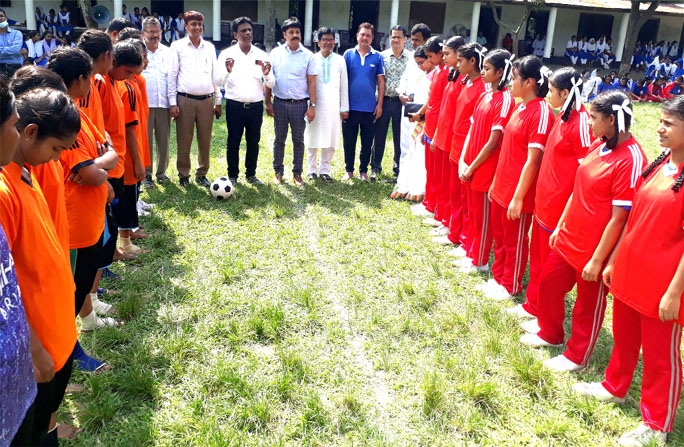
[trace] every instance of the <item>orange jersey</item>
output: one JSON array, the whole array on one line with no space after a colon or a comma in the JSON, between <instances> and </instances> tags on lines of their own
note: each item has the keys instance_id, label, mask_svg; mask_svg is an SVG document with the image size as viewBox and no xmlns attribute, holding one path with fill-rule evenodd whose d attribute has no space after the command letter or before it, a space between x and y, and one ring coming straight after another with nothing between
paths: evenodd
<instances>
[{"instance_id":1,"label":"orange jersey","mask_svg":"<svg viewBox=\"0 0 684 447\"><path fill-rule=\"evenodd\" d=\"M69 225L69 248L74 249L90 247L98 241L104 230L105 216L105 210L108 188L106 183L98 186L88 185L81 185L65 179L65 189L66 208ZM95 159L99 156L97 143L104 144L105 140L84 111L80 109L82 127L71 150L62 152L60 160L64 168L64 175L66 179L71 173L77 174L80 168L93 164Z\"/></svg>"},{"instance_id":2,"label":"orange jersey","mask_svg":"<svg viewBox=\"0 0 684 447\"><path fill-rule=\"evenodd\" d=\"M75 290L68 253L58 235L40 186L31 172L31 181L22 178L22 168L15 163L11 163L0 171L0 223L5 230L14 261L17 277L28 322L36 333L43 346L51 356L57 371L63 367L71 354L77 339L77 333L75 321Z\"/></svg>"},{"instance_id":3,"label":"orange jersey","mask_svg":"<svg viewBox=\"0 0 684 447\"><path fill-rule=\"evenodd\" d=\"M124 174L124 165L126 157L125 127L124 120L124 107L117 89L116 83L109 75L103 77L96 74L94 84L101 98L105 129L108 132L115 150L119 156L119 160L116 167L108 173L110 178L121 178Z\"/></svg>"},{"instance_id":4,"label":"orange jersey","mask_svg":"<svg viewBox=\"0 0 684 447\"><path fill-rule=\"evenodd\" d=\"M70 233L65 200L64 169L59 161L51 161L33 168L33 174L41 188L55 227L57 231L57 235L65 250L69 250L69 239Z\"/></svg>"},{"instance_id":5,"label":"orange jersey","mask_svg":"<svg viewBox=\"0 0 684 447\"><path fill-rule=\"evenodd\" d=\"M134 83L137 84L137 89L136 93L141 93L138 98L139 112L139 120L141 125L142 139L142 145L141 149L144 156L142 161L144 167L150 167L151 163L150 156L150 151L148 135L149 105L146 84L146 79L141 75L135 75L133 79Z\"/></svg>"},{"instance_id":6,"label":"orange jersey","mask_svg":"<svg viewBox=\"0 0 684 447\"><path fill-rule=\"evenodd\" d=\"M91 88L87 96L78 100L76 103L80 109L84 110L99 132L103 135L105 134L105 125L102 106L102 101L96 83L96 78L102 80L101 75L93 75L91 78Z\"/></svg>"},{"instance_id":7,"label":"orange jersey","mask_svg":"<svg viewBox=\"0 0 684 447\"><path fill-rule=\"evenodd\" d=\"M135 138L138 148L138 154L144 165L143 151L142 142L142 134L139 110L139 104L138 99L139 95L136 91L137 87L132 81L119 81L117 84L117 89L124 105L124 113L126 129L133 127L135 132ZM138 181L135 175L135 169L132 157L128 156L125 162L124 185L135 185ZM128 146L126 150L131 150Z\"/></svg>"}]
</instances>

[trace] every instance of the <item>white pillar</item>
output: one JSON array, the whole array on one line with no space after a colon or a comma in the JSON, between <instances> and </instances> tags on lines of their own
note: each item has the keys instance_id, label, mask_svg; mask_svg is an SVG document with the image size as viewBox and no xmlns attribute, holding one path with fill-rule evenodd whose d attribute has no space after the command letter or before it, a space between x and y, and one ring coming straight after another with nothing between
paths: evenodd
<instances>
[{"instance_id":1,"label":"white pillar","mask_svg":"<svg viewBox=\"0 0 684 447\"><path fill-rule=\"evenodd\" d=\"M27 29L32 30L37 30L37 24L35 18L35 8L33 0L26 0L25 7L26 21L26 25Z\"/></svg>"},{"instance_id":2,"label":"white pillar","mask_svg":"<svg viewBox=\"0 0 684 447\"><path fill-rule=\"evenodd\" d=\"M213 41L218 42L221 40L221 9L220 0L213 0L212 3L213 8L212 15Z\"/></svg>"},{"instance_id":3,"label":"white pillar","mask_svg":"<svg viewBox=\"0 0 684 447\"><path fill-rule=\"evenodd\" d=\"M478 1L473 3L472 19L471 23L470 34L470 42L477 42L477 37L479 25L480 12L481 6L481 2Z\"/></svg>"},{"instance_id":4,"label":"white pillar","mask_svg":"<svg viewBox=\"0 0 684 447\"><path fill-rule=\"evenodd\" d=\"M115 17L122 17L123 15L123 0L114 0L113 2L113 6L114 10L112 12L112 16Z\"/></svg>"},{"instance_id":5,"label":"white pillar","mask_svg":"<svg viewBox=\"0 0 684 447\"><path fill-rule=\"evenodd\" d=\"M391 6L390 19L390 27L399 24L398 22L399 8L399 0L392 0Z\"/></svg>"},{"instance_id":6,"label":"white pillar","mask_svg":"<svg viewBox=\"0 0 684 447\"><path fill-rule=\"evenodd\" d=\"M305 7L304 35L303 42L305 46L311 46L312 42L313 26L313 0L306 0Z\"/></svg>"},{"instance_id":7,"label":"white pillar","mask_svg":"<svg viewBox=\"0 0 684 447\"><path fill-rule=\"evenodd\" d=\"M629 20L629 13L623 13L617 43L613 46L613 50L615 55L616 61L621 62L624 50L625 43Z\"/></svg>"},{"instance_id":8,"label":"white pillar","mask_svg":"<svg viewBox=\"0 0 684 447\"><path fill-rule=\"evenodd\" d=\"M546 58L550 58L552 50L555 30L555 26L556 22L558 8L554 7L550 9L549 17L546 35L545 45L543 57Z\"/></svg>"}]
</instances>

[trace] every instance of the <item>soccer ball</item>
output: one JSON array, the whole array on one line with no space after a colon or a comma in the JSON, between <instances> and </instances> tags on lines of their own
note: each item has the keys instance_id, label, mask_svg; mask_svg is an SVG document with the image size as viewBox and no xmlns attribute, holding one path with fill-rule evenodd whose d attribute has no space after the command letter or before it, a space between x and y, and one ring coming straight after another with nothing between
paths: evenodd
<instances>
[{"instance_id":1,"label":"soccer ball","mask_svg":"<svg viewBox=\"0 0 684 447\"><path fill-rule=\"evenodd\" d=\"M223 200L227 199L233 195L234 189L232 184L229 178L225 177L220 177L215 179L210 188L212 196L219 200Z\"/></svg>"}]
</instances>

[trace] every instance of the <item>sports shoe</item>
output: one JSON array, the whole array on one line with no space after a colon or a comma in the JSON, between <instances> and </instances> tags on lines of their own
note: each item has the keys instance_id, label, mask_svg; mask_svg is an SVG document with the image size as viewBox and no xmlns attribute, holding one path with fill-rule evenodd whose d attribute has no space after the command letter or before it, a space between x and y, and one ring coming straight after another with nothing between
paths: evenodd
<instances>
[{"instance_id":1,"label":"sports shoe","mask_svg":"<svg viewBox=\"0 0 684 447\"><path fill-rule=\"evenodd\" d=\"M449 239L447 235L443 235L443 236L432 237L432 241L440 245L454 245L452 241Z\"/></svg>"},{"instance_id":2,"label":"sports shoe","mask_svg":"<svg viewBox=\"0 0 684 447\"><path fill-rule=\"evenodd\" d=\"M459 258L452 261L452 265L459 268L468 267L472 265L474 265L472 259L468 257L463 257L465 258Z\"/></svg>"},{"instance_id":3,"label":"sports shoe","mask_svg":"<svg viewBox=\"0 0 684 447\"><path fill-rule=\"evenodd\" d=\"M233 186L234 188L238 183L238 177L229 177L229 180Z\"/></svg>"},{"instance_id":4,"label":"sports shoe","mask_svg":"<svg viewBox=\"0 0 684 447\"><path fill-rule=\"evenodd\" d=\"M443 222L433 219L435 218L429 217L422 221L423 224L428 226L437 227L443 224L441 223Z\"/></svg>"},{"instance_id":5,"label":"sports shoe","mask_svg":"<svg viewBox=\"0 0 684 447\"><path fill-rule=\"evenodd\" d=\"M251 177L247 177L246 180L247 182L253 185L263 185L263 182L255 176L249 176ZM237 177L235 182L234 185L237 184Z\"/></svg>"},{"instance_id":6,"label":"sports shoe","mask_svg":"<svg viewBox=\"0 0 684 447\"><path fill-rule=\"evenodd\" d=\"M486 297L494 301L503 301L511 299L513 297L508 292L505 287L497 284L496 286L492 286L488 288L484 291L485 297Z\"/></svg>"},{"instance_id":7,"label":"sports shoe","mask_svg":"<svg viewBox=\"0 0 684 447\"><path fill-rule=\"evenodd\" d=\"M92 306L92 307L96 314L103 315L109 315L111 308L112 310L112 305L107 303L100 300L99 297L95 297L97 298L91 298Z\"/></svg>"},{"instance_id":8,"label":"sports shoe","mask_svg":"<svg viewBox=\"0 0 684 447\"><path fill-rule=\"evenodd\" d=\"M498 286L498 283L492 278L491 278L485 283L476 285L474 289L484 292L490 288L497 286Z\"/></svg>"},{"instance_id":9,"label":"sports shoe","mask_svg":"<svg viewBox=\"0 0 684 447\"><path fill-rule=\"evenodd\" d=\"M450 250L450 251L446 253L451 256L459 258L463 258L467 257L467 252L461 245Z\"/></svg>"},{"instance_id":10,"label":"sports shoe","mask_svg":"<svg viewBox=\"0 0 684 447\"><path fill-rule=\"evenodd\" d=\"M153 204L148 203L140 199L139 198L137 203L138 203L142 209L149 212L150 211L154 208L155 205Z\"/></svg>"},{"instance_id":11,"label":"sports shoe","mask_svg":"<svg viewBox=\"0 0 684 447\"><path fill-rule=\"evenodd\" d=\"M642 423L634 430L624 434L619 438L618 443L619 445L627 447L641 447L651 445L655 442L655 445L663 445L667 439L667 433L662 432L651 428Z\"/></svg>"},{"instance_id":12,"label":"sports shoe","mask_svg":"<svg viewBox=\"0 0 684 447\"><path fill-rule=\"evenodd\" d=\"M540 347L561 347L562 344L558 345L550 343L538 336L539 335L533 334L528 333L521 336L520 340L521 344L537 348Z\"/></svg>"},{"instance_id":13,"label":"sports shoe","mask_svg":"<svg viewBox=\"0 0 684 447\"><path fill-rule=\"evenodd\" d=\"M321 180L322 180L326 183L331 183L333 182L333 178L330 175L326 174L321 174L320 176Z\"/></svg>"},{"instance_id":14,"label":"sports shoe","mask_svg":"<svg viewBox=\"0 0 684 447\"><path fill-rule=\"evenodd\" d=\"M371 182L375 182L377 180L379 173L375 171L372 171L370 176L370 180Z\"/></svg>"},{"instance_id":15,"label":"sports shoe","mask_svg":"<svg viewBox=\"0 0 684 447\"><path fill-rule=\"evenodd\" d=\"M601 401L601 402L616 403L620 404L625 402L625 398L620 398L612 394L605 388L601 382L593 382L589 383L583 382L579 382L572 385L572 390L582 396L595 399Z\"/></svg>"},{"instance_id":16,"label":"sports shoe","mask_svg":"<svg viewBox=\"0 0 684 447\"><path fill-rule=\"evenodd\" d=\"M179 185L182 187L186 188L190 186L190 182L189 177L180 177L179 180Z\"/></svg>"},{"instance_id":17,"label":"sports shoe","mask_svg":"<svg viewBox=\"0 0 684 447\"><path fill-rule=\"evenodd\" d=\"M341 181L349 181L353 179L354 177L354 173L352 172L346 172L344 176L341 179Z\"/></svg>"},{"instance_id":18,"label":"sports shoe","mask_svg":"<svg viewBox=\"0 0 684 447\"><path fill-rule=\"evenodd\" d=\"M537 318L526 310L525 309L522 304L517 304L516 306L509 308L505 309L505 312L510 315L515 317L522 318L530 318L528 319Z\"/></svg>"},{"instance_id":19,"label":"sports shoe","mask_svg":"<svg viewBox=\"0 0 684 447\"><path fill-rule=\"evenodd\" d=\"M486 273L490 271L490 268L488 264L487 264L480 266L476 266L471 263L470 261L469 265L461 266L460 265L459 272L467 274L480 273ZM454 262L455 265L458 261L459 260L455 261Z\"/></svg>"},{"instance_id":20,"label":"sports shoe","mask_svg":"<svg viewBox=\"0 0 684 447\"><path fill-rule=\"evenodd\" d=\"M450 230L449 228L442 225L442 226L432 229L429 233L430 236L441 236L449 234Z\"/></svg>"},{"instance_id":21,"label":"sports shoe","mask_svg":"<svg viewBox=\"0 0 684 447\"><path fill-rule=\"evenodd\" d=\"M417 217L431 217L434 215L428 211L421 203L418 204L411 207L411 214Z\"/></svg>"},{"instance_id":22,"label":"sports shoe","mask_svg":"<svg viewBox=\"0 0 684 447\"><path fill-rule=\"evenodd\" d=\"M309 173L307 178L308 178L309 181L315 181L318 177L316 173Z\"/></svg>"},{"instance_id":23,"label":"sports shoe","mask_svg":"<svg viewBox=\"0 0 684 447\"><path fill-rule=\"evenodd\" d=\"M360 173L359 176L360 180L367 182L369 181L369 177L368 177L367 173Z\"/></svg>"},{"instance_id":24,"label":"sports shoe","mask_svg":"<svg viewBox=\"0 0 684 447\"><path fill-rule=\"evenodd\" d=\"M196 176L195 179L196 183L201 186L208 188L211 186L211 182L203 175L199 176Z\"/></svg>"},{"instance_id":25,"label":"sports shoe","mask_svg":"<svg viewBox=\"0 0 684 447\"><path fill-rule=\"evenodd\" d=\"M152 179L151 175L149 175L143 180L142 185L147 189L151 189L157 187Z\"/></svg>"},{"instance_id":26,"label":"sports shoe","mask_svg":"<svg viewBox=\"0 0 684 447\"><path fill-rule=\"evenodd\" d=\"M553 371L560 372L573 372L578 371L586 367L575 363L571 361L562 354L542 362L544 366Z\"/></svg>"},{"instance_id":27,"label":"sports shoe","mask_svg":"<svg viewBox=\"0 0 684 447\"><path fill-rule=\"evenodd\" d=\"M531 334L536 334L540 332L540 329L537 318L535 318L521 323L520 326L526 333Z\"/></svg>"}]
</instances>

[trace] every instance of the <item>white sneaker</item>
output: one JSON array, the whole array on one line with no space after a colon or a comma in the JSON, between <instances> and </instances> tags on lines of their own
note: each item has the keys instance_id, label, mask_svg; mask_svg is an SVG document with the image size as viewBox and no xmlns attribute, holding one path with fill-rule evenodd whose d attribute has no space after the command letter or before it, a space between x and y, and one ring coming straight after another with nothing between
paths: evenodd
<instances>
[{"instance_id":1,"label":"white sneaker","mask_svg":"<svg viewBox=\"0 0 684 447\"><path fill-rule=\"evenodd\" d=\"M472 259L468 257L463 257L465 258L460 258L453 261L452 264L453 266L461 268L463 267L467 267L473 265L473 261Z\"/></svg>"},{"instance_id":2,"label":"white sneaker","mask_svg":"<svg viewBox=\"0 0 684 447\"><path fill-rule=\"evenodd\" d=\"M453 242L445 235L441 236L433 237L432 240L434 242L441 245L453 245Z\"/></svg>"},{"instance_id":3,"label":"white sneaker","mask_svg":"<svg viewBox=\"0 0 684 447\"><path fill-rule=\"evenodd\" d=\"M592 398L602 402L617 403L621 404L625 402L625 398L620 398L612 394L603 386L601 382L593 382L589 383L583 382L577 382L572 387L573 391L582 396Z\"/></svg>"},{"instance_id":4,"label":"white sneaker","mask_svg":"<svg viewBox=\"0 0 684 447\"><path fill-rule=\"evenodd\" d=\"M542 347L561 347L561 345L552 344L544 340L536 334L532 334L528 333L521 336L520 340L521 344L537 348Z\"/></svg>"},{"instance_id":5,"label":"white sneaker","mask_svg":"<svg viewBox=\"0 0 684 447\"><path fill-rule=\"evenodd\" d=\"M450 230L449 228L442 225L442 226L432 229L429 233L430 236L443 236L449 234Z\"/></svg>"},{"instance_id":6,"label":"white sneaker","mask_svg":"<svg viewBox=\"0 0 684 447\"><path fill-rule=\"evenodd\" d=\"M535 316L526 311L522 304L517 304L516 306L509 308L505 309L505 312L510 315L515 317L532 319L536 318Z\"/></svg>"},{"instance_id":7,"label":"white sneaker","mask_svg":"<svg viewBox=\"0 0 684 447\"><path fill-rule=\"evenodd\" d=\"M471 263L473 262L469 262L469 265L462 266L459 268L459 272L467 274L480 273L485 273L490 271L489 265L487 264L480 266L476 266ZM454 265L455 264L459 261L454 261Z\"/></svg>"},{"instance_id":8,"label":"white sneaker","mask_svg":"<svg viewBox=\"0 0 684 447\"><path fill-rule=\"evenodd\" d=\"M529 320L521 323L520 326L526 333L531 334L537 334L540 330L540 328L538 324L538 319L536 318L531 319L533 320Z\"/></svg>"},{"instance_id":9,"label":"white sneaker","mask_svg":"<svg viewBox=\"0 0 684 447\"><path fill-rule=\"evenodd\" d=\"M435 218L429 217L422 221L422 223L428 226L437 227L442 225L442 222L434 219Z\"/></svg>"},{"instance_id":10,"label":"white sneaker","mask_svg":"<svg viewBox=\"0 0 684 447\"><path fill-rule=\"evenodd\" d=\"M485 283L476 285L474 288L479 291L484 292L488 290L493 287L498 286L498 283L492 278L491 278Z\"/></svg>"},{"instance_id":11,"label":"white sneaker","mask_svg":"<svg viewBox=\"0 0 684 447\"><path fill-rule=\"evenodd\" d=\"M636 429L621 436L618 441L619 445L627 447L642 447L647 445L651 445L655 441L655 445L661 445L665 443L667 439L667 433L652 429L642 423Z\"/></svg>"},{"instance_id":12,"label":"white sneaker","mask_svg":"<svg viewBox=\"0 0 684 447\"><path fill-rule=\"evenodd\" d=\"M112 307L112 305L104 302L102 301L97 297L91 299L93 309L96 313L97 314L104 315L108 315Z\"/></svg>"},{"instance_id":13,"label":"white sneaker","mask_svg":"<svg viewBox=\"0 0 684 447\"><path fill-rule=\"evenodd\" d=\"M431 213L426 209L422 203L418 203L420 204L412 205L410 208L412 215L416 216L417 217L432 217L434 213Z\"/></svg>"},{"instance_id":14,"label":"white sneaker","mask_svg":"<svg viewBox=\"0 0 684 447\"><path fill-rule=\"evenodd\" d=\"M150 212L142 208L141 204L140 203L136 203L136 208L138 216L142 217L151 215L150 214Z\"/></svg>"},{"instance_id":15,"label":"white sneaker","mask_svg":"<svg viewBox=\"0 0 684 447\"><path fill-rule=\"evenodd\" d=\"M497 284L496 286L492 286L487 289L484 293L486 297L494 301L504 301L509 300L513 297L508 292L503 286Z\"/></svg>"},{"instance_id":16,"label":"white sneaker","mask_svg":"<svg viewBox=\"0 0 684 447\"><path fill-rule=\"evenodd\" d=\"M543 362L544 366L553 371L560 372L573 372L578 371L584 368L584 366L575 363L571 361L561 354L561 355L554 357Z\"/></svg>"},{"instance_id":17,"label":"white sneaker","mask_svg":"<svg viewBox=\"0 0 684 447\"><path fill-rule=\"evenodd\" d=\"M150 210L151 212L152 208L156 205L148 203L140 199L139 198L137 204L144 210L149 212Z\"/></svg>"},{"instance_id":18,"label":"white sneaker","mask_svg":"<svg viewBox=\"0 0 684 447\"><path fill-rule=\"evenodd\" d=\"M459 258L463 258L467 257L467 252L463 247L459 245L459 246L454 248L448 252L447 253L448 255Z\"/></svg>"}]
</instances>

